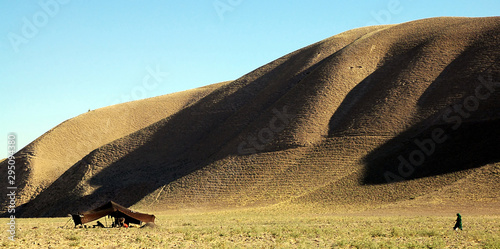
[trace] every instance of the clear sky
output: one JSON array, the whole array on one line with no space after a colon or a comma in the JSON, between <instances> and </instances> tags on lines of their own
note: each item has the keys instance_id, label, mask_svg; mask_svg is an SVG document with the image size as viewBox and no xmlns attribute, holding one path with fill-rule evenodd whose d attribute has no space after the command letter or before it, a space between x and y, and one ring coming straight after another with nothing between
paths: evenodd
<instances>
[{"instance_id":1,"label":"clear sky","mask_svg":"<svg viewBox=\"0 0 500 249\"><path fill-rule=\"evenodd\" d=\"M248 0L148 0L49 0L17 1L0 1L0 90L1 94L0 158L7 156L7 133L16 132L20 149L59 123L88 111L118 103L176 92L228 80L234 80L256 68L295 50L347 30L368 25L398 23L424 18L442 16L496 16L500 10L500 0L457 1L403 0L338 1L328 0L309 1L287 0L266 1Z\"/></svg>"}]
</instances>

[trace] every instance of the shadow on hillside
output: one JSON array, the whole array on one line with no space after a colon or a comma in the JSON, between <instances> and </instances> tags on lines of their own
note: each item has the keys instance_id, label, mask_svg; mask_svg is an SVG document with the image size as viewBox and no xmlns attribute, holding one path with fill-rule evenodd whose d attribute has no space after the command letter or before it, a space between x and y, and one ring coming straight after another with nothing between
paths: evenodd
<instances>
[{"instance_id":1,"label":"shadow on hillside","mask_svg":"<svg viewBox=\"0 0 500 249\"><path fill-rule=\"evenodd\" d=\"M342 136L349 132L354 122L360 120L352 120L357 118L360 119L358 111L362 110L366 110L375 106L370 100L376 99L375 102L383 103L385 95L395 87L385 83L396 81L400 73L408 70L408 61L422 56L425 47L429 41L424 41L414 47L405 51L392 51L387 53L392 55L380 60L384 63L379 66L376 70L355 86L346 96L331 118L329 124L329 136Z\"/></svg>"},{"instance_id":2,"label":"shadow on hillside","mask_svg":"<svg viewBox=\"0 0 500 249\"><path fill-rule=\"evenodd\" d=\"M471 99L477 94L476 90L481 84L478 76L486 77L490 76L497 77L499 71L496 62L486 68L481 60L485 53L491 55L491 51L481 51L472 46L464 51L461 55L448 65L419 98L417 105L420 109L431 107L435 109L435 115L426 119L403 132L374 150L364 158L366 169L363 183L370 184L383 184L455 172L480 167L490 163L500 162L500 117L498 111L500 107L500 87L483 101L476 98L478 104L477 108L470 111L465 109L464 102L467 98ZM479 93L484 94L489 90L482 86ZM463 112L455 110L453 106L459 105ZM471 67L478 67L471 70L463 70Z\"/></svg>"},{"instance_id":3,"label":"shadow on hillside","mask_svg":"<svg viewBox=\"0 0 500 249\"><path fill-rule=\"evenodd\" d=\"M413 132L406 132L382 145L364 158L367 167L365 172L364 183L369 184L382 184L450 173L483 166L490 163L500 162L500 128L500 119L495 121L475 122L464 123L456 131L450 126L432 126L415 136Z\"/></svg>"},{"instance_id":4,"label":"shadow on hillside","mask_svg":"<svg viewBox=\"0 0 500 249\"><path fill-rule=\"evenodd\" d=\"M237 138L242 131L264 113L276 103L285 94L305 77L324 60L319 61L303 71L284 79L281 72L291 67L290 63L298 63L293 57L305 55L299 53L290 55L292 57L249 83L245 76L216 90L193 105L176 113L167 120L163 120L131 135L118 140L122 145L132 138L131 144L138 142L136 137L146 133L146 142L92 176L90 163L94 157L106 157L121 147L116 145L116 141L94 151L70 168L50 186L30 202L20 207L17 212L21 217L44 217L63 216L91 209L111 200L127 207L132 206L149 194L170 183L227 156L229 152L221 153L222 149L231 141ZM250 104L254 110L245 113L243 122L232 124L225 123L242 108L247 108ZM96 187L93 192L87 193L82 188L82 183ZM153 130L153 134L149 137L147 128ZM270 84L276 81L280 84ZM233 152L237 154L237 147Z\"/></svg>"},{"instance_id":5,"label":"shadow on hillside","mask_svg":"<svg viewBox=\"0 0 500 249\"><path fill-rule=\"evenodd\" d=\"M228 85L223 86L192 105L170 117L133 134L97 149L69 169L56 181L32 201L23 206L17 213L24 217L64 216L69 213L81 212L100 205L110 199L127 207L133 205L158 189L229 155L237 154L237 147L233 151L223 149L232 141L239 140L238 136L261 117L290 90L327 58L317 62L301 72L294 69L301 68L302 54L297 52L284 62L279 61L274 69L262 74L256 70L256 79L244 76ZM364 158L367 166L364 182L368 184L381 184L387 182L384 173L390 172L401 177L395 180L406 180L481 166L487 163L499 161L499 119L480 122L465 122L457 131L446 125L438 126L428 126L422 122L376 149ZM385 64L356 87L345 100L331 120L330 129L331 134L336 132L335 120L348 118L352 105L351 101L357 101L357 91L363 92L373 84L389 77L395 77L402 65L420 52L418 46L396 61ZM407 158L416 150L421 148L414 144L414 140L426 141L435 129L443 129L448 139L437 145L432 153L426 155L423 162L410 173L404 170L402 178L398 168L400 155ZM133 149L94 175L89 164L94 159L111 156L122 149L128 150L128 146ZM438 82L450 82L450 74L442 74L428 89L433 89ZM162 193L168 195L172 191L181 190L189 186L175 185L173 190L166 190ZM465 70L461 67L453 68L449 66L443 72L448 70L458 73ZM90 185L96 187L93 192L87 192L81 185ZM236 121L231 118L238 114L240 117ZM446 103L454 102L447 99Z\"/></svg>"}]
</instances>

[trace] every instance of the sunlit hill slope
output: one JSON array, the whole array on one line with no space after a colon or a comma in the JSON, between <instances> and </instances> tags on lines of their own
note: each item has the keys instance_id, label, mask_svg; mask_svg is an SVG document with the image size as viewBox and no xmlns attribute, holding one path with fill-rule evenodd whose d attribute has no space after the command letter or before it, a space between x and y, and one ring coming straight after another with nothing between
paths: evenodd
<instances>
[{"instance_id":1,"label":"sunlit hill slope","mask_svg":"<svg viewBox=\"0 0 500 249\"><path fill-rule=\"evenodd\" d=\"M432 18L395 25L364 27L339 34L286 55L235 80L188 91L107 107L86 113L62 123L17 153L18 199L22 216L62 216L97 206L110 199L128 206L154 211L189 208L207 208L211 209L279 205L292 205L328 208L332 210L360 210L388 206L397 207L454 205L458 203L479 208L499 206L500 202L500 76L500 17L485 18ZM6 162L1 162L1 171L5 174Z\"/></svg>"}]
</instances>

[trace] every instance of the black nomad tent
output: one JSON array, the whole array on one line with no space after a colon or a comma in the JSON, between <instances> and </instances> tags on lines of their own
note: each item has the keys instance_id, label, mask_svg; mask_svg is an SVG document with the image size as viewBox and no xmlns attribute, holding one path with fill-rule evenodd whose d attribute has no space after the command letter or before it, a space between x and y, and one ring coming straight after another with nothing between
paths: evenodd
<instances>
[{"instance_id":1,"label":"black nomad tent","mask_svg":"<svg viewBox=\"0 0 500 249\"><path fill-rule=\"evenodd\" d=\"M116 219L123 218L125 219L124 223L128 224L132 223L141 225L142 222L147 223L151 222L154 223L155 219L155 215L146 214L133 211L118 204L112 201L110 201L102 206L90 211L87 211L80 214L73 214L71 215L76 226L85 224L99 219L108 215Z\"/></svg>"}]
</instances>

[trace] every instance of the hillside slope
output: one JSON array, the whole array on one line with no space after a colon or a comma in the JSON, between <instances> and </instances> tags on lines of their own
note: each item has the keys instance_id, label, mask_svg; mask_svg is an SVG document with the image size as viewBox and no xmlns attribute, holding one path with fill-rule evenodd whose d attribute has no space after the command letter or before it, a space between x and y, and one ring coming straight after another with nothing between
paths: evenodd
<instances>
[{"instance_id":1,"label":"hillside slope","mask_svg":"<svg viewBox=\"0 0 500 249\"><path fill-rule=\"evenodd\" d=\"M500 17L486 18L432 18L395 25L365 27L345 32L296 51L259 68L228 84L221 85L198 101L150 125L97 148L77 162L34 199L22 207L23 216L55 216L83 210L110 199L128 206L134 205L140 209L161 210L184 208L219 208L292 204L328 206L333 209L374 207L398 203L411 198L425 200L429 198L452 199L460 194L475 193L462 200L472 203L499 203L500 134L497 128L500 121L500 70L498 64L500 57ZM471 191L471 181L482 181L484 191ZM442 191L450 188L454 185L454 191Z\"/></svg>"},{"instance_id":2,"label":"hillside slope","mask_svg":"<svg viewBox=\"0 0 500 249\"><path fill-rule=\"evenodd\" d=\"M67 170L90 152L108 143L145 127L167 117L193 103L206 95L222 84L215 84L206 87L152 98L115 105L87 112L64 122L47 132L19 151L16 155L16 183L18 196L17 205L26 203L49 186ZM0 174L6 175L6 162L0 162ZM5 181L0 184L2 191L6 190Z\"/></svg>"}]
</instances>

